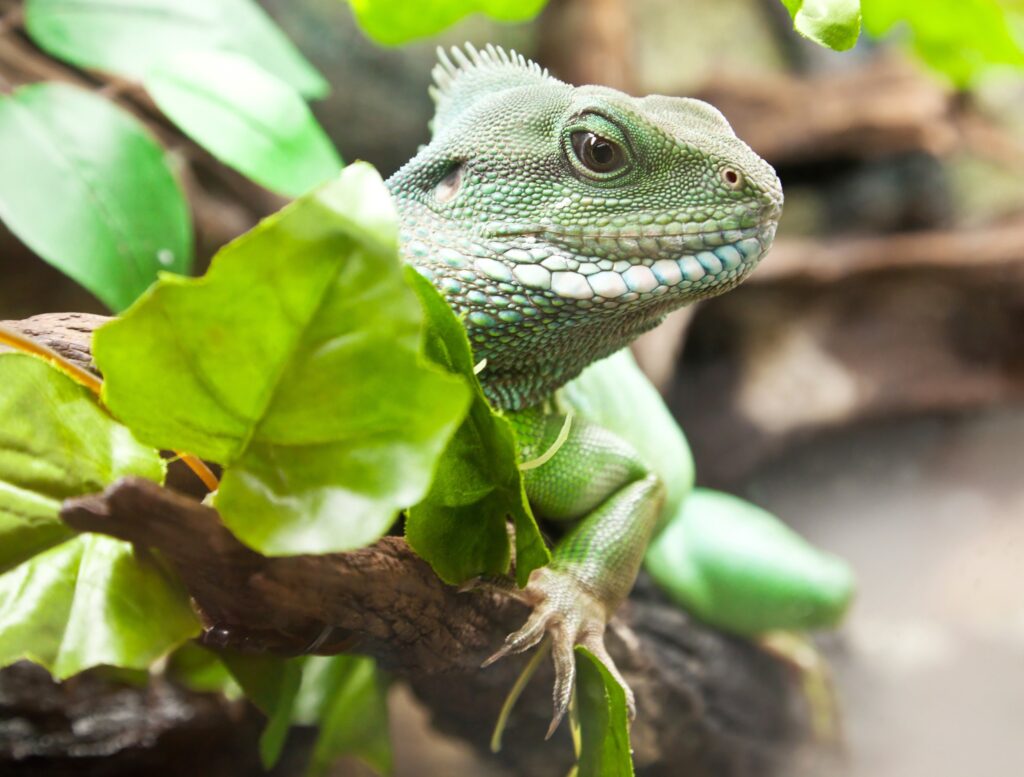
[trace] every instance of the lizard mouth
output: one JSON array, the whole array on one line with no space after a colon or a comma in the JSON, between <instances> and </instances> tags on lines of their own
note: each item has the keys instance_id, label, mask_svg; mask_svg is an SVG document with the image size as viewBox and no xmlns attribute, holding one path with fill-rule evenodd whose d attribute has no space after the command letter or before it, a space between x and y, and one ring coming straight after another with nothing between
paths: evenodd
<instances>
[{"instance_id":1,"label":"lizard mouth","mask_svg":"<svg viewBox=\"0 0 1024 777\"><path fill-rule=\"evenodd\" d=\"M552 225L497 225L487 235L496 242L495 251L511 262L511 275L526 287L546 290L563 299L587 300L612 306L637 300L670 298L690 300L712 296L735 286L754 269L773 241L777 220L771 219L751 226L708 229L706 223L680 234L669 234L653 225L618 230L598 229L566 229Z\"/></svg>"}]
</instances>

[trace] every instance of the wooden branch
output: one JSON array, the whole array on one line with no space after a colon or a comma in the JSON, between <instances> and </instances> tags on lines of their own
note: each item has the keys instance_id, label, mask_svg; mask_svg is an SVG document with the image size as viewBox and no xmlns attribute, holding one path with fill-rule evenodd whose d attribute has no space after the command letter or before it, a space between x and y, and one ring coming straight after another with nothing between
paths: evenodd
<instances>
[{"instance_id":1,"label":"wooden branch","mask_svg":"<svg viewBox=\"0 0 1024 777\"><path fill-rule=\"evenodd\" d=\"M826 241L809 238L781 238L750 278L749 284L770 284L784 282L806 282L826 284L850 280L858 276L908 270L956 271L962 273L975 273L981 270L1009 269L1024 263L1024 219L1017 218L976 228L921 231L890 235L838 238Z\"/></svg>"},{"instance_id":2,"label":"wooden branch","mask_svg":"<svg viewBox=\"0 0 1024 777\"><path fill-rule=\"evenodd\" d=\"M203 618L206 643L290 655L354 650L376 656L386 668L406 678L433 713L435 725L486 750L493 720L524 659L505 660L483 671L478 666L527 615L521 604L490 592L461 593L442 583L399 537L386 537L370 547L344 554L266 558L243 546L221 523L216 511L180 494L143 480L125 479L103 493L67 501L62 516L76 530L102 532L158 551L177 570ZM636 636L635 645L610 637L610 649L637 694L640 713L632 732L640 774L721 777L775 774L807 736L807 715L789 668L752 645L697 624L642 583L620 615ZM572 757L565 731L547 745L542 740L551 711L551 674L546 666L527 690L512 718L502 759L522 774L563 775ZM59 351L87 364L86 336L103 318L65 314L4 323L35 335Z\"/></svg>"},{"instance_id":3,"label":"wooden branch","mask_svg":"<svg viewBox=\"0 0 1024 777\"><path fill-rule=\"evenodd\" d=\"M763 74L758 77L719 75L694 94L721 109L739 135L759 154L775 164L801 163L831 157L860 159L910 151L944 154L960 143L954 115L953 93L896 55L878 57L862 67L803 78L785 74Z\"/></svg>"}]
</instances>

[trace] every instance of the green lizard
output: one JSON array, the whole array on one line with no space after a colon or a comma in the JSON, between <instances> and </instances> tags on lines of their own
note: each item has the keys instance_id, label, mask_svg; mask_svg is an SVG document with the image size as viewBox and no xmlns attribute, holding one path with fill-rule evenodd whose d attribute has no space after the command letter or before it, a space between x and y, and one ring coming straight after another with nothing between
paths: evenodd
<instances>
[{"instance_id":1,"label":"green lizard","mask_svg":"<svg viewBox=\"0 0 1024 777\"><path fill-rule=\"evenodd\" d=\"M429 144L387 182L399 208L403 257L434 283L465 322L487 395L513 421L524 460L537 459L561 442L554 456L524 473L526 492L536 515L570 526L555 545L551 565L535 571L520 596L534 607L530 618L489 661L531 648L550 633L556 674L552 733L568 707L574 680L574 645L586 646L623 685L633 711L633 698L604 646L606 622L633 586L647 547L662 518L666 484L626 440L585 419L569 423L556 391L590 364L619 350L680 306L733 289L754 268L772 243L782 206L781 184L772 168L737 137L718 110L698 100L659 96L635 98L607 87L565 85L522 56L489 46L480 52L469 46L444 54L434 72L436 112Z\"/></svg>"}]
</instances>

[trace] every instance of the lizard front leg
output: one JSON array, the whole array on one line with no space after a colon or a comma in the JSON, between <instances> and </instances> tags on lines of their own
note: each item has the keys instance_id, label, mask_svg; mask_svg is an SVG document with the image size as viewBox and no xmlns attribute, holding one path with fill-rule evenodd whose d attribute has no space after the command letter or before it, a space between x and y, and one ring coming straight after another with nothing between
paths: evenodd
<instances>
[{"instance_id":1,"label":"lizard front leg","mask_svg":"<svg viewBox=\"0 0 1024 777\"><path fill-rule=\"evenodd\" d=\"M529 649L550 633L556 677L554 692L554 716L547 736L552 734L568 708L575 677L575 645L583 645L604 664L625 690L632 715L634 698L604 646L604 633L608 621L632 588L648 545L657 525L665 493L661 480L644 464L630 445L602 427L578 418L573 418L566 438L564 413L535 408L508 415L516 430L524 461L543 459L542 465L524 470L524 482L530 503L537 515L552 521L575 522L554 546L551 564L535 571L520 596L535 608L524 627L509 636L501 649L485 663ZM553 456L546 458L561 436L565 438Z\"/></svg>"}]
</instances>

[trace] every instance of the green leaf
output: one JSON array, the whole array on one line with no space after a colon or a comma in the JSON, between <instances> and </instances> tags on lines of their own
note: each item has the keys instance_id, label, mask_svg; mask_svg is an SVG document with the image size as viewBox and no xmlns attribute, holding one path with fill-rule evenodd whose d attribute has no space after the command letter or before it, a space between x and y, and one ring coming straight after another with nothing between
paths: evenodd
<instances>
[{"instance_id":1,"label":"green leaf","mask_svg":"<svg viewBox=\"0 0 1024 777\"><path fill-rule=\"evenodd\" d=\"M145 86L160 109L191 138L208 150L219 160L269 189L290 197L298 196L338 174L341 162L333 146L302 98L293 87L241 55L220 51L190 51L170 58L157 66L146 78Z\"/></svg>"},{"instance_id":2,"label":"green leaf","mask_svg":"<svg viewBox=\"0 0 1024 777\"><path fill-rule=\"evenodd\" d=\"M53 56L84 68L96 68L140 80L163 59L183 51L215 49L237 53L248 57L293 86L303 95L314 98L325 96L330 88L323 78L296 49L264 11L252 0L134 0L118 2L107 0L26 0L25 21L27 32L36 44Z\"/></svg>"},{"instance_id":3,"label":"green leaf","mask_svg":"<svg viewBox=\"0 0 1024 777\"><path fill-rule=\"evenodd\" d=\"M1018 2L1014 3L997 0L933 0L925 4L917 0L862 0L865 28L871 35L880 37L905 26L910 34L910 45L915 54L931 68L945 75L958 87L967 87L994 68L1001 66L1024 67L1024 48L1022 42L1024 7Z\"/></svg>"},{"instance_id":4,"label":"green leaf","mask_svg":"<svg viewBox=\"0 0 1024 777\"><path fill-rule=\"evenodd\" d=\"M579 709L581 736L581 747L578 766L577 777L630 777L634 774L629 737L628 713L624 691L600 661L584 648L576 646L577 674L576 692Z\"/></svg>"},{"instance_id":5,"label":"green leaf","mask_svg":"<svg viewBox=\"0 0 1024 777\"><path fill-rule=\"evenodd\" d=\"M795 31L824 47L839 51L847 50L853 47L859 38L861 25L861 15L860 0L781 0L793 18Z\"/></svg>"},{"instance_id":6,"label":"green leaf","mask_svg":"<svg viewBox=\"0 0 1024 777\"><path fill-rule=\"evenodd\" d=\"M535 17L546 4L546 0L350 0L356 20L367 35L377 42L386 45L395 45L437 33L472 13L483 13L499 21L508 22L525 22Z\"/></svg>"},{"instance_id":7,"label":"green leaf","mask_svg":"<svg viewBox=\"0 0 1024 777\"><path fill-rule=\"evenodd\" d=\"M307 773L308 777L318 777L327 773L332 763L342 755L355 755L381 774L391 774L392 760L388 731L388 717L384 685L372 658L338 655L329 657L311 657L306 660L293 718L294 722L303 725L316 725L320 728Z\"/></svg>"},{"instance_id":8,"label":"green leaf","mask_svg":"<svg viewBox=\"0 0 1024 777\"><path fill-rule=\"evenodd\" d=\"M292 725L317 726L319 731L307 771L307 775L323 775L336 758L348 754L357 756L382 774L390 773L392 763L388 733L388 720L384 687L372 659L348 655L314 656L294 659L224 650L216 654L249 699L267 715L268 722L260 741L261 759L268 770L277 760Z\"/></svg>"},{"instance_id":9,"label":"green leaf","mask_svg":"<svg viewBox=\"0 0 1024 777\"><path fill-rule=\"evenodd\" d=\"M729 631L749 635L780 629L808 629L834 626L844 615L855 591L852 573L842 560L818 550L767 512L734 496L696 488L666 529L649 545L645 567L674 600L700 619Z\"/></svg>"},{"instance_id":10,"label":"green leaf","mask_svg":"<svg viewBox=\"0 0 1024 777\"><path fill-rule=\"evenodd\" d=\"M172 653L167 663L166 674L176 682L193 691L204 693L221 693L230 699L239 699L244 692L218 654L192 641L184 644Z\"/></svg>"},{"instance_id":11,"label":"green leaf","mask_svg":"<svg viewBox=\"0 0 1024 777\"><path fill-rule=\"evenodd\" d=\"M163 149L132 116L89 92L59 83L42 83L18 88L13 94L0 96L0 145L18 152L5 154L0 165L0 218L31 250L87 288L112 309L119 310L130 304L155 280L159 269L185 273L192 262L192 233L187 203L181 188L171 172Z\"/></svg>"},{"instance_id":12,"label":"green leaf","mask_svg":"<svg viewBox=\"0 0 1024 777\"><path fill-rule=\"evenodd\" d=\"M5 570L0 577L0 667L24 658L42 664L60 679L100 664L143 670L175 646L198 634L199 625L189 606L187 593L153 557L137 558L129 544L101 536L74 536L59 520L58 513L63 499L100 490L118 477L131 474L162 482L165 469L157 451L140 445L126 428L110 419L87 390L41 360L22 354L0 354L0 570Z\"/></svg>"},{"instance_id":13,"label":"green leaf","mask_svg":"<svg viewBox=\"0 0 1024 777\"><path fill-rule=\"evenodd\" d=\"M142 439L157 447L187 451L227 466L214 502L228 527L247 544L266 554L323 553L359 548L377 539L393 522L399 509L418 502L429 488L437 459L467 409L470 395L464 381L426 363L420 352L422 313L402 274L398 258L396 216L386 187L370 165L354 164L327 186L295 202L219 252L205 278L166 277L122 317L95 332L92 354L105 376L103 395L107 407Z\"/></svg>"},{"instance_id":14,"label":"green leaf","mask_svg":"<svg viewBox=\"0 0 1024 777\"><path fill-rule=\"evenodd\" d=\"M269 769L277 762L291 728L293 713L303 674L304 659L287 659L265 654L251 654L225 650L219 652L220 659L242 689L248 699L267 715L268 722L260 738L259 747L261 761L265 769Z\"/></svg>"},{"instance_id":15,"label":"green leaf","mask_svg":"<svg viewBox=\"0 0 1024 777\"><path fill-rule=\"evenodd\" d=\"M473 356L464 327L432 284L409 267L406 273L425 310L427 323L426 356L450 371L463 376L473 388L473 400L470 411L442 454L431 489L423 500L408 511L405 536L415 551L429 563L444 581L455 584L481 574L498 575L508 571L510 556L506 520L511 515L515 526L517 582L524 586L532 570L548 563L551 557L528 505L518 466L515 436L508 422L492 410L473 372Z\"/></svg>"},{"instance_id":16,"label":"green leaf","mask_svg":"<svg viewBox=\"0 0 1024 777\"><path fill-rule=\"evenodd\" d=\"M112 420L98 405L90 392L41 360L24 354L7 353L0 355L0 573L69 538L74 534L58 518L61 503L65 498L99 491L121 476L137 475L162 483L165 467L156 450L140 445L126 428Z\"/></svg>"},{"instance_id":17,"label":"green leaf","mask_svg":"<svg viewBox=\"0 0 1024 777\"><path fill-rule=\"evenodd\" d=\"M95 666L104 665L143 669L181 643L199 634L199 624L189 605L187 592L152 558L138 558L128 543L97 535L81 535L40 554L0 576L0 667L24 658L45 666L59 680Z\"/></svg>"},{"instance_id":18,"label":"green leaf","mask_svg":"<svg viewBox=\"0 0 1024 777\"><path fill-rule=\"evenodd\" d=\"M694 481L694 462L685 436L656 389L642 372L627 348L591 365L578 377L562 389L561 397L583 417L611 431L632 445L645 461L661 478L668 490L662 514L666 517L675 514L692 489Z\"/></svg>"}]
</instances>

